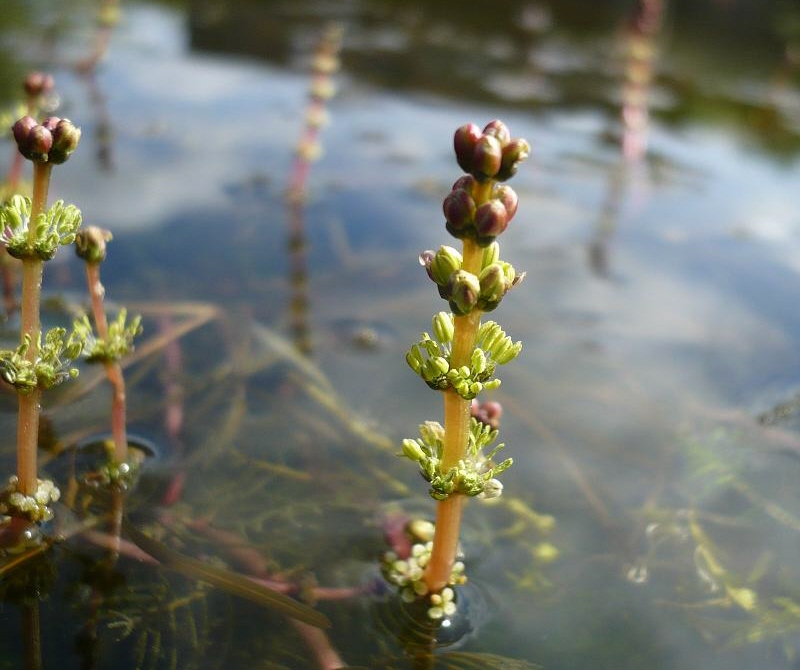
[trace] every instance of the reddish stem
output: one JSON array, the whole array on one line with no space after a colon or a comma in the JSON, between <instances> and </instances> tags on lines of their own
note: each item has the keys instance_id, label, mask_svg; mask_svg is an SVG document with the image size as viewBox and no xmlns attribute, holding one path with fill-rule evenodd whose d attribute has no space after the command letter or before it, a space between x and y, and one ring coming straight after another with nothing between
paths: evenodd
<instances>
[{"instance_id":1,"label":"reddish stem","mask_svg":"<svg viewBox=\"0 0 800 670\"><path fill-rule=\"evenodd\" d=\"M111 419L115 462L122 463L127 460L128 443L126 429L126 393L124 377L120 365L114 361L105 361L104 366L107 377L112 387L112 404ZM98 338L108 342L109 332L108 324L103 302L104 289L100 280L100 268L98 262L86 262L86 269L87 283L91 301L92 313Z\"/></svg>"}]
</instances>

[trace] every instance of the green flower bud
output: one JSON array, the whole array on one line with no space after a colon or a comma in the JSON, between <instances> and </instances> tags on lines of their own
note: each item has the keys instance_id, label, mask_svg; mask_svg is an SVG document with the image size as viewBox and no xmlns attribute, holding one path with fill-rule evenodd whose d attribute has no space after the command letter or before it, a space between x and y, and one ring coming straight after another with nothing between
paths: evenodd
<instances>
[{"instance_id":1,"label":"green flower bud","mask_svg":"<svg viewBox=\"0 0 800 670\"><path fill-rule=\"evenodd\" d=\"M472 172L473 161L475 148L482 135L481 131L477 125L469 123L457 129L454 136L454 147L457 161L460 167L466 172Z\"/></svg>"},{"instance_id":2,"label":"green flower bud","mask_svg":"<svg viewBox=\"0 0 800 670\"><path fill-rule=\"evenodd\" d=\"M442 245L435 255L431 262L430 273L433 279L438 285L443 286L448 285L451 275L455 272L460 270L463 262L463 258L460 252L452 247L446 245Z\"/></svg>"},{"instance_id":3,"label":"green flower bud","mask_svg":"<svg viewBox=\"0 0 800 670\"><path fill-rule=\"evenodd\" d=\"M417 345L413 345L411 349L406 355L406 361L415 373L419 374L422 368L423 362L421 354Z\"/></svg>"},{"instance_id":4,"label":"green flower bud","mask_svg":"<svg viewBox=\"0 0 800 670\"><path fill-rule=\"evenodd\" d=\"M503 346L499 347L497 353L492 356L494 361L498 364L503 365L516 358L521 351L522 347L521 341L511 344L510 338L507 338L508 342L503 344Z\"/></svg>"},{"instance_id":5,"label":"green flower bud","mask_svg":"<svg viewBox=\"0 0 800 670\"><path fill-rule=\"evenodd\" d=\"M424 443L434 448L434 451L437 452L441 450L445 435L443 426L437 422L433 421L427 421L419 426L420 435ZM438 452L436 455L440 455Z\"/></svg>"},{"instance_id":6,"label":"green flower bud","mask_svg":"<svg viewBox=\"0 0 800 670\"><path fill-rule=\"evenodd\" d=\"M450 314L442 311L437 313L433 318L433 330L437 340L442 344L446 344L452 342L454 333L454 325L452 317Z\"/></svg>"},{"instance_id":7,"label":"green flower bud","mask_svg":"<svg viewBox=\"0 0 800 670\"><path fill-rule=\"evenodd\" d=\"M480 283L480 307L485 311L490 311L496 308L510 287L511 285L507 278L501 263L493 263L482 271L479 279Z\"/></svg>"},{"instance_id":8,"label":"green flower bud","mask_svg":"<svg viewBox=\"0 0 800 670\"><path fill-rule=\"evenodd\" d=\"M502 149L502 155L501 166L495 174L495 178L499 181L504 181L515 175L520 164L530 156L530 145L525 139L514 139Z\"/></svg>"},{"instance_id":9,"label":"green flower bud","mask_svg":"<svg viewBox=\"0 0 800 670\"><path fill-rule=\"evenodd\" d=\"M484 269L493 263L497 262L499 259L499 246L497 242L493 242L484 248L483 253L481 267Z\"/></svg>"},{"instance_id":10,"label":"green flower bud","mask_svg":"<svg viewBox=\"0 0 800 670\"><path fill-rule=\"evenodd\" d=\"M496 137L489 135L483 135L478 141L474 149L471 173L478 181L484 181L495 176L501 168L503 156L503 150L500 143Z\"/></svg>"},{"instance_id":11,"label":"green flower bud","mask_svg":"<svg viewBox=\"0 0 800 670\"><path fill-rule=\"evenodd\" d=\"M471 358L471 365L473 373L478 374L478 375L484 372L487 366L487 360L485 354L482 349L476 348L473 352Z\"/></svg>"},{"instance_id":12,"label":"green flower bud","mask_svg":"<svg viewBox=\"0 0 800 670\"><path fill-rule=\"evenodd\" d=\"M403 456L413 461L418 462L422 461L426 456L421 446L416 440L410 439L404 439L402 442L402 450Z\"/></svg>"},{"instance_id":13,"label":"green flower bud","mask_svg":"<svg viewBox=\"0 0 800 670\"><path fill-rule=\"evenodd\" d=\"M106 243L112 240L112 236L110 232L95 226L88 226L78 231L74 242L76 253L78 256L88 263L98 264L105 260L106 254Z\"/></svg>"}]
</instances>

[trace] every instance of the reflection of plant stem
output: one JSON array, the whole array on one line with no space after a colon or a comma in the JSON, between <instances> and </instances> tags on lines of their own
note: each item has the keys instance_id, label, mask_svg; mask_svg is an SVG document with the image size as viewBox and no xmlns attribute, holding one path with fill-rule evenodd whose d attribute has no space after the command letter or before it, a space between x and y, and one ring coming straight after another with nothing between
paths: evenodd
<instances>
[{"instance_id":1,"label":"reflection of plant stem","mask_svg":"<svg viewBox=\"0 0 800 670\"><path fill-rule=\"evenodd\" d=\"M35 388L28 394L19 394L18 428L17 443L17 458L18 490L25 495L33 495L37 489L37 455L41 392L40 388ZM23 342L29 337L29 346L26 352L27 361L34 362L38 356L40 332L40 296L43 268L43 261L34 257L27 257L22 260L21 337ZM46 208L52 166L48 163L35 163L34 170L33 195L31 209L29 231L29 242L32 247L36 240L36 221Z\"/></svg>"},{"instance_id":2,"label":"reflection of plant stem","mask_svg":"<svg viewBox=\"0 0 800 670\"><path fill-rule=\"evenodd\" d=\"M41 670L42 666L41 649L41 634L39 604L38 602L24 604L22 611L22 632L25 648L24 666L25 670Z\"/></svg>"}]
</instances>

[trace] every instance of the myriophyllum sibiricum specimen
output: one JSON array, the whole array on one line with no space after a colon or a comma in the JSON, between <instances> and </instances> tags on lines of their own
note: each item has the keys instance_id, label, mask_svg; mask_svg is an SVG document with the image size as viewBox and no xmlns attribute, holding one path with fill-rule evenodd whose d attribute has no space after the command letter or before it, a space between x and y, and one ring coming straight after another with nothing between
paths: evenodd
<instances>
[{"instance_id":1,"label":"myriophyllum sibiricum specimen","mask_svg":"<svg viewBox=\"0 0 800 670\"><path fill-rule=\"evenodd\" d=\"M496 388L501 382L495 376L496 368L513 360L521 350L521 342L514 342L495 321L481 321L482 314L496 309L508 291L523 279L508 262L502 261L497 237L506 231L517 210L517 197L513 189L502 182L512 177L531 151L525 139L513 139L504 122L494 120L482 129L471 123L456 130L454 144L457 162L466 174L457 180L442 204L448 233L461 241L461 250L448 245L421 253L420 261L451 311L437 313L432 320L432 335L426 332L405 356L409 365L431 389L442 392L444 399L444 425L431 421L421 425L419 438L403 440L402 455L417 463L421 474L430 484L429 494L438 501L434 537L416 545L410 557L389 556L383 567L385 576L400 587L403 598L430 597L429 616L438 619L450 614L454 607L451 586L463 581L463 564L457 559L462 508L467 496L496 497L503 492L498 476L512 464L511 459L494 461L503 444L495 444L498 434L497 428L471 417L471 401L483 391Z\"/></svg>"},{"instance_id":2,"label":"myriophyllum sibiricum specimen","mask_svg":"<svg viewBox=\"0 0 800 670\"><path fill-rule=\"evenodd\" d=\"M87 284L91 302L94 332L87 316L80 321L86 338L84 351L88 361L102 364L112 388L112 408L111 415L113 450L113 457L106 468L106 478L109 483L124 485L126 476L131 473L131 465L128 461L128 444L126 422L126 396L124 376L119 360L132 350L134 337L141 332L140 317L136 316L128 324L126 310L120 310L115 320L109 323L104 307L105 290L100 280L100 266L106 257L106 244L112 239L111 232L95 226L87 226L78 232L75 241L75 249L78 256L85 261Z\"/></svg>"},{"instance_id":3,"label":"myriophyllum sibiricum specimen","mask_svg":"<svg viewBox=\"0 0 800 670\"><path fill-rule=\"evenodd\" d=\"M77 208L59 201L48 208L47 201L52 166L66 162L79 143L80 131L67 119L50 117L39 123L27 115L13 125L13 134L20 153L33 163L33 194L31 199L16 195L0 211L0 237L8 253L22 262L22 294L20 304L20 344L16 349L0 352L0 377L17 389L19 401L17 440L17 474L0 497L0 513L25 517L36 522L51 515L47 504L59 494L52 484L38 480L37 453L41 392L74 375L78 372L69 363L82 352L83 343L79 327L68 334L64 328L54 328L42 334L40 322L40 296L44 262L52 258L60 246L72 243L81 222L81 213Z\"/></svg>"}]
</instances>

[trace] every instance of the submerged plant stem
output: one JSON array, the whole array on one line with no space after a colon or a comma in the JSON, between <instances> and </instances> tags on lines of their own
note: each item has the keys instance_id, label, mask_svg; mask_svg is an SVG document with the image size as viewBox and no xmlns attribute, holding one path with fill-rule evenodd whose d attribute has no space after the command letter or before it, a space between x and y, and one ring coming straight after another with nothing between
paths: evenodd
<instances>
[{"instance_id":1,"label":"submerged plant stem","mask_svg":"<svg viewBox=\"0 0 800 670\"><path fill-rule=\"evenodd\" d=\"M128 448L126 425L126 393L124 377L121 367L117 361L105 361L104 366L106 375L112 387L112 434L114 445L114 458L117 463L122 463L126 461ZM107 341L109 337L108 323L103 303L104 289L100 280L100 263L86 262L86 273L88 288L91 299L92 313L98 338Z\"/></svg>"},{"instance_id":2,"label":"submerged plant stem","mask_svg":"<svg viewBox=\"0 0 800 670\"><path fill-rule=\"evenodd\" d=\"M448 584L457 553L461 518L465 500L463 495L456 494L438 503L432 554L425 575L426 583L430 592L438 592ZM442 470L446 471L465 458L468 444L471 401L465 399L449 388L444 394L444 425L445 433L442 460ZM466 315L455 317L451 366L458 367L469 364L475 344L480 321L481 312L476 309ZM476 275L480 274L483 250L472 240L464 240L463 251L463 269Z\"/></svg>"},{"instance_id":3,"label":"submerged plant stem","mask_svg":"<svg viewBox=\"0 0 800 670\"><path fill-rule=\"evenodd\" d=\"M37 488L37 454L41 391L37 388L28 394L19 394L17 446L17 462L18 490L25 495L33 495ZM22 343L28 337L30 342L26 355L27 360L35 361L38 356L40 333L40 298L43 269L43 262L36 258L25 258L22 262L22 300L20 308ZM34 163L33 193L29 226L29 238L32 247L36 237L36 222L39 216L46 208L52 166L47 163Z\"/></svg>"}]
</instances>

